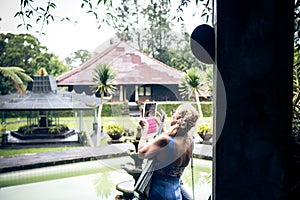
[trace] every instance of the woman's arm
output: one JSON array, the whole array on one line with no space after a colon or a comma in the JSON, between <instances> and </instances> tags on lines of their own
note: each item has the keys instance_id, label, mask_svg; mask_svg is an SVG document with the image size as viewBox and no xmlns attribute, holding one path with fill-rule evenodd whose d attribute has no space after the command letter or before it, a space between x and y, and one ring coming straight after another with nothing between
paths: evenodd
<instances>
[{"instance_id":1,"label":"woman's arm","mask_svg":"<svg viewBox=\"0 0 300 200\"><path fill-rule=\"evenodd\" d=\"M141 138L141 139L138 146L138 155L139 157L144 159L147 158L151 158L153 157L163 150L163 146L164 148L169 142L169 137L165 135L160 135L153 140L147 143L145 138Z\"/></svg>"},{"instance_id":2,"label":"woman's arm","mask_svg":"<svg viewBox=\"0 0 300 200\"><path fill-rule=\"evenodd\" d=\"M176 120L173 125L163 134L162 134L158 136L153 140L148 143L147 140L147 132L146 130L148 129L147 124L144 120L141 120L139 123L142 128L142 134L141 138L139 142L138 149L138 156L141 158L149 158L154 157L157 153L161 152L162 154L162 148L169 144L169 140L170 142L169 136L173 136L177 134L176 133L179 127L179 125Z\"/></svg>"},{"instance_id":3,"label":"woman's arm","mask_svg":"<svg viewBox=\"0 0 300 200\"><path fill-rule=\"evenodd\" d=\"M151 158L153 157L161 151L169 142L169 137L165 135L160 135L153 140L149 142L148 143L146 137L141 137L138 147L138 155L139 157L144 159L147 158Z\"/></svg>"}]
</instances>

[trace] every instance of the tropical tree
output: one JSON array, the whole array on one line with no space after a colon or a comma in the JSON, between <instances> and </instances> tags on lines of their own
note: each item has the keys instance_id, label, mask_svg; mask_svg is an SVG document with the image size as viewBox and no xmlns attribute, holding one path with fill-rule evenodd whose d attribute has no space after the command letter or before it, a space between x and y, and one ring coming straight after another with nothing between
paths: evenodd
<instances>
[{"instance_id":1,"label":"tropical tree","mask_svg":"<svg viewBox=\"0 0 300 200\"><path fill-rule=\"evenodd\" d=\"M59 75L64 72L68 69L63 63L62 61L59 61L58 57L52 53L48 53L46 47L41 45L37 38L29 34L15 34L9 33L5 34L0 32L0 66L17 67L23 69L25 74L31 76L35 75L40 68L45 68L51 75L55 76ZM5 77L0 76L0 84L1 94L6 94L14 91L13 90L12 84L9 83ZM15 71L11 71L12 74Z\"/></svg>"},{"instance_id":2,"label":"tropical tree","mask_svg":"<svg viewBox=\"0 0 300 200\"><path fill-rule=\"evenodd\" d=\"M98 113L97 120L98 124L97 133L97 138L96 145L98 146L100 143L101 126L102 126L101 116L103 105L103 100L105 95L113 95L117 88L115 82L114 84L114 80L117 74L114 70L112 70L111 66L107 64L99 64L95 69L93 73L93 82L96 84L92 86L93 92L100 95L100 103L98 109Z\"/></svg>"},{"instance_id":3,"label":"tropical tree","mask_svg":"<svg viewBox=\"0 0 300 200\"><path fill-rule=\"evenodd\" d=\"M75 68L79 66L85 62L89 59L91 58L91 53L87 50L79 49L81 50L78 50L72 53L66 58L65 59L66 64L68 65L70 70Z\"/></svg>"},{"instance_id":4,"label":"tropical tree","mask_svg":"<svg viewBox=\"0 0 300 200\"><path fill-rule=\"evenodd\" d=\"M104 23L115 29L117 36L122 40L132 42L140 50L160 61L175 68L182 68L181 61L194 62L192 59L181 59L180 55L186 51L183 49L178 53L174 47L174 45L178 39L178 35L171 31L175 24L183 22L182 14L185 8L190 5L191 0L182 0L174 3L168 0L151 0L147 1L127 0L122 0L118 2L114 2L111 0L105 0L93 1L81 0L81 8L94 16L98 25L99 30ZM49 0L46 5L42 5L34 0L20 0L20 9L16 12L15 17L22 18L22 23L18 25L25 27L27 30L33 28L32 21L36 21L35 26L41 25L41 33L44 26L56 20L64 20L71 21L68 17L57 16L53 14L56 8L56 4L53 0ZM212 15L212 0L206 0L200 1L195 0L196 7L202 3L202 13L197 13L207 22ZM72 60L66 59L67 64ZM177 12L171 12L176 9ZM187 58L185 54L183 58ZM182 27L185 24L181 23ZM187 53L190 54L190 49Z\"/></svg>"},{"instance_id":5,"label":"tropical tree","mask_svg":"<svg viewBox=\"0 0 300 200\"><path fill-rule=\"evenodd\" d=\"M187 70L185 75L179 87L180 95L181 93L182 97L186 97L190 98L193 96L194 96L196 100L199 113L200 117L200 122L203 122L203 114L200 102L199 97L205 95L207 89L206 88L205 80L204 75L198 68L194 67L193 67L188 70Z\"/></svg>"},{"instance_id":6,"label":"tropical tree","mask_svg":"<svg viewBox=\"0 0 300 200\"><path fill-rule=\"evenodd\" d=\"M193 67L200 67L201 70L205 70L207 69L207 65L203 63L202 63L198 60L196 58L193 54L190 47L190 35L186 32L185 28L182 32L183 33L182 37L177 37L177 39L173 41L177 43L173 45L175 46L174 47L169 49L168 52L170 58L170 62L166 64L172 67L182 71L185 71Z\"/></svg>"},{"instance_id":7,"label":"tropical tree","mask_svg":"<svg viewBox=\"0 0 300 200\"><path fill-rule=\"evenodd\" d=\"M32 61L43 53L47 51L46 47L41 45L37 38L29 34L18 34L6 33L8 34L0 33L0 66L16 66L21 68L25 70L26 74L30 75L34 75L38 69L33 65Z\"/></svg>"},{"instance_id":8,"label":"tropical tree","mask_svg":"<svg viewBox=\"0 0 300 200\"><path fill-rule=\"evenodd\" d=\"M11 66L9 67L0 67L0 74L8 79L12 81L13 85L20 95L21 96L23 96L23 92L25 88L26 82L33 81L31 77L25 73L25 70L19 67Z\"/></svg>"},{"instance_id":9,"label":"tropical tree","mask_svg":"<svg viewBox=\"0 0 300 200\"><path fill-rule=\"evenodd\" d=\"M86 0L82 0L80 3L81 8L86 10L87 13L95 16L96 22L99 22L98 28L101 28L101 25L105 23L111 26L120 19L120 15L124 14L128 16L128 10L134 4L134 8L137 12L139 10L141 5L152 6L163 4L167 4L170 9L171 5L171 1L169 0L158 1L154 0L146 1L139 1L143 3L139 4L137 0L133 0L133 2L129 0L123 0L117 3L112 0L100 0L96 1ZM47 25L56 20L63 21L72 21L69 17L55 15L56 3L52 0L48 0L46 4L44 2L40 2L36 0L19 0L19 10L15 13L15 17L19 17L21 19L21 23L16 26L23 27L27 30L31 30L35 26L40 26L39 32L43 34L43 29L45 25ZM201 13L201 17L207 21L211 15L212 9L211 0L194 0L195 4L198 5L200 4L204 7ZM183 21L182 14L184 10L191 2L191 0L181 0L172 5L177 5L177 15L174 16L173 19L178 21ZM126 32L126 26L121 25L121 29ZM122 4L124 7L118 10ZM133 15L129 15L135 17L136 13L133 13ZM31 24L35 21L35 25Z\"/></svg>"},{"instance_id":10,"label":"tropical tree","mask_svg":"<svg viewBox=\"0 0 300 200\"><path fill-rule=\"evenodd\" d=\"M44 68L48 73L49 74L54 76L55 77L56 77L67 71L68 71L68 67L63 62L59 60L58 56L52 53L47 53L47 52L41 54L32 60L31 64L35 70L35 74L37 73L40 68Z\"/></svg>"}]
</instances>

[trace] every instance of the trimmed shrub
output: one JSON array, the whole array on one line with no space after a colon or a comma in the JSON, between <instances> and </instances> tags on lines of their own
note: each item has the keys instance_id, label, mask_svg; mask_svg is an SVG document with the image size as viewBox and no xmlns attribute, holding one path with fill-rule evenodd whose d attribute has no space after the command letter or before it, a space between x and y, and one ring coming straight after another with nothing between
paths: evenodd
<instances>
[{"instance_id":1,"label":"trimmed shrub","mask_svg":"<svg viewBox=\"0 0 300 200\"><path fill-rule=\"evenodd\" d=\"M205 117L211 117L213 114L213 103L211 102L201 102L201 106L204 118ZM197 105L195 104L193 105L196 106L197 109Z\"/></svg>"},{"instance_id":2,"label":"trimmed shrub","mask_svg":"<svg viewBox=\"0 0 300 200\"><path fill-rule=\"evenodd\" d=\"M159 101L157 110L160 112L161 108L167 115L167 116L171 116L174 109L174 112L177 108L179 106L183 103L181 102L160 102ZM201 107L203 114L204 117L211 117L213 113L213 103L211 102L199 102L201 103ZM197 103L195 102L190 103L195 107L198 112L198 110Z\"/></svg>"},{"instance_id":3,"label":"trimmed shrub","mask_svg":"<svg viewBox=\"0 0 300 200\"><path fill-rule=\"evenodd\" d=\"M124 104L123 102L113 102L109 103L105 103L103 106L102 111L102 116L122 116Z\"/></svg>"}]
</instances>

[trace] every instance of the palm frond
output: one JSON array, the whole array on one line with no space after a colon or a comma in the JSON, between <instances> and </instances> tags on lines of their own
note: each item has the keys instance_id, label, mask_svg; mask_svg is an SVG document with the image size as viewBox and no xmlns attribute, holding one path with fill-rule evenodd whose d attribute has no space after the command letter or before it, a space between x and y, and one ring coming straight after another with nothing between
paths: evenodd
<instances>
[{"instance_id":1,"label":"palm frond","mask_svg":"<svg viewBox=\"0 0 300 200\"><path fill-rule=\"evenodd\" d=\"M117 75L115 71L112 70L111 66L110 66L106 64L101 64L95 68L92 79L95 84L92 87L94 93L98 92L101 94L113 94L116 90L117 88L115 82L114 84L114 80L116 76Z\"/></svg>"},{"instance_id":2,"label":"palm frond","mask_svg":"<svg viewBox=\"0 0 300 200\"><path fill-rule=\"evenodd\" d=\"M12 81L14 86L22 97L23 94L23 88L25 84L25 82L33 81L31 77L25 73L25 70L19 67L14 66L11 66L7 67L0 67L0 74L1 74L5 77L6 77Z\"/></svg>"},{"instance_id":3,"label":"palm frond","mask_svg":"<svg viewBox=\"0 0 300 200\"><path fill-rule=\"evenodd\" d=\"M193 67L186 71L186 73L180 85L179 86L179 91L181 96L184 97L190 97L196 93L201 96L207 91L207 90L204 80L205 82L205 79L203 75L199 69L195 67Z\"/></svg>"}]
</instances>

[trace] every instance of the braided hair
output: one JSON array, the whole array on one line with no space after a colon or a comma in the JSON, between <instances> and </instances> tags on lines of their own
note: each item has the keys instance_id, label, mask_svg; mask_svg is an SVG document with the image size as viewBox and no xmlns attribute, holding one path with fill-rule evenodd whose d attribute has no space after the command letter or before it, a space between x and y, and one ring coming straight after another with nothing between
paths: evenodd
<instances>
[{"instance_id":1,"label":"braided hair","mask_svg":"<svg viewBox=\"0 0 300 200\"><path fill-rule=\"evenodd\" d=\"M177 112L181 117L181 121L180 126L178 130L179 133L184 132L186 133L190 131L190 129L194 127L195 126L197 121L199 117L199 115L195 108L189 103L185 103L181 105L177 108Z\"/></svg>"}]
</instances>

